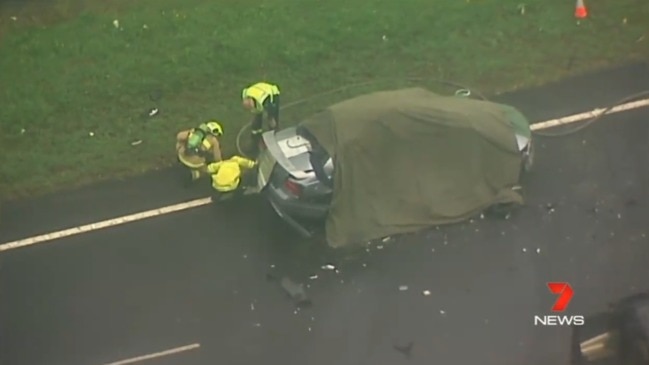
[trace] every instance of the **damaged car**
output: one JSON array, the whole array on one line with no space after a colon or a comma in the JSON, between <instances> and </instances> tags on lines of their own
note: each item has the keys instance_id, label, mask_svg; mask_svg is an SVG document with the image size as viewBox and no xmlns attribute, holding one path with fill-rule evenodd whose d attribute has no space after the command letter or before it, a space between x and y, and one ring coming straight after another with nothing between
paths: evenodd
<instances>
[{"instance_id":1,"label":"damaged car","mask_svg":"<svg viewBox=\"0 0 649 365\"><path fill-rule=\"evenodd\" d=\"M493 198L502 187L513 188L521 172L530 170L533 162L532 135L528 121L520 112L511 106L457 96L442 96L422 88L410 88L366 94L337 103L291 127L265 133L259 158L258 187L280 217L303 235L310 236L312 223L326 221L350 232L350 223L344 220L366 221L365 227L352 235L356 238L366 240L371 226L386 225L394 227L391 231L407 231L412 228L458 219L477 209L483 209L494 203L512 203ZM342 214L331 218L332 208L337 206ZM454 178L468 181L462 184L453 183ZM460 201L475 198L468 205ZM436 188L421 188L427 184Z\"/></svg>"},{"instance_id":2,"label":"damaged car","mask_svg":"<svg viewBox=\"0 0 649 365\"><path fill-rule=\"evenodd\" d=\"M571 352L571 365L616 365L620 364L631 365L649 365L649 292L643 292L628 296L610 305L608 310L592 314L586 317L584 326L572 326Z\"/></svg>"}]
</instances>

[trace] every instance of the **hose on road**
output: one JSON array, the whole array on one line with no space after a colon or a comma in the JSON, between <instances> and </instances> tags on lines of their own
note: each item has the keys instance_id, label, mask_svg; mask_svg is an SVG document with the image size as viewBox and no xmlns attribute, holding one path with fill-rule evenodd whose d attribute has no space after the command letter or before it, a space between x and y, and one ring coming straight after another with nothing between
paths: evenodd
<instances>
[{"instance_id":1,"label":"hose on road","mask_svg":"<svg viewBox=\"0 0 649 365\"><path fill-rule=\"evenodd\" d=\"M286 110L314 99L329 95L335 94L355 88L391 81L424 82L430 82L458 88L454 94L458 96L467 97L474 94L484 101L489 101L489 99L479 92L456 82L438 79L434 79L417 77L409 78L389 78L350 84L345 86L320 93L288 103L279 109ZM597 115L585 121L577 127L565 131L554 133L533 131L533 134L543 137L557 137L566 136L580 131L591 125L606 115L614 108L620 105L645 96L649 96L649 90L630 95L605 108ZM236 148L238 153L242 156L250 158L241 147L241 139L243 135L251 126L250 122L241 127L236 137Z\"/></svg>"},{"instance_id":2,"label":"hose on road","mask_svg":"<svg viewBox=\"0 0 649 365\"><path fill-rule=\"evenodd\" d=\"M483 100L488 101L488 100L480 91L472 90L464 85L451 81L418 77L411 77L409 78L388 78L350 84L320 93L311 95L308 97L296 100L279 107L282 111L302 104L310 100L316 99L325 96L340 93L348 90L365 86L369 86L381 83L398 81L415 82L429 82L459 88L455 93L455 95L467 97L472 94L474 94ZM241 127L236 137L236 148L238 153L242 156L250 158L243 150L241 147L241 139L243 135L251 126L251 122L249 122Z\"/></svg>"},{"instance_id":3,"label":"hose on road","mask_svg":"<svg viewBox=\"0 0 649 365\"><path fill-rule=\"evenodd\" d=\"M649 89L644 91L630 95L621 99L607 107L603 109L600 113L593 117L585 121L576 127L571 129L560 132L554 133L547 132L533 131L534 134L543 137L557 137L566 136L571 134L576 133L588 127L606 115L610 113L611 110L618 106L632 101L640 98L649 96Z\"/></svg>"}]
</instances>

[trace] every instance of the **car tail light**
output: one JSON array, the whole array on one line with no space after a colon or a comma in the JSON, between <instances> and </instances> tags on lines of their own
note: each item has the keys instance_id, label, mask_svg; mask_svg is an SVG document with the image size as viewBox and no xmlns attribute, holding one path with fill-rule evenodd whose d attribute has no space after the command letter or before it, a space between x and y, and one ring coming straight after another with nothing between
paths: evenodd
<instances>
[{"instance_id":1,"label":"car tail light","mask_svg":"<svg viewBox=\"0 0 649 365\"><path fill-rule=\"evenodd\" d=\"M302 187L295 182L289 179L287 179L284 184L285 189L289 192L299 197L302 193Z\"/></svg>"}]
</instances>

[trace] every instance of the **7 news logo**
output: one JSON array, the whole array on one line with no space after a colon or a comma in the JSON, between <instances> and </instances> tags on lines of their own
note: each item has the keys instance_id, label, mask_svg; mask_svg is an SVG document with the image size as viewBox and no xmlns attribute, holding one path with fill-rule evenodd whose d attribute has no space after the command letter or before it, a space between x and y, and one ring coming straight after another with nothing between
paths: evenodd
<instances>
[{"instance_id":1,"label":"7 news logo","mask_svg":"<svg viewBox=\"0 0 649 365\"><path fill-rule=\"evenodd\" d=\"M558 296L551 310L554 312L564 312L567 308L574 294L573 290L569 283L565 282L551 282L546 284L551 293ZM542 316L534 315L534 326L561 326L565 325L572 326L581 326L585 323L583 315L574 315L570 316L564 315L546 315Z\"/></svg>"}]
</instances>

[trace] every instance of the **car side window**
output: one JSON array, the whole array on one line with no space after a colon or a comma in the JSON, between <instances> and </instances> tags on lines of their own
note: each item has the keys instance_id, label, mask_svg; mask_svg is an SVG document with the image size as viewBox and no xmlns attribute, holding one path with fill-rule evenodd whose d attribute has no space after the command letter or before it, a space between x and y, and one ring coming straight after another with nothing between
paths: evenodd
<instances>
[{"instance_id":1,"label":"car side window","mask_svg":"<svg viewBox=\"0 0 649 365\"><path fill-rule=\"evenodd\" d=\"M297 126L296 133L309 141L311 148L309 152L309 159L317 179L322 183L330 188L333 188L333 183L331 178L327 174L325 170L325 166L331 157L328 154L313 135L305 128L301 126Z\"/></svg>"},{"instance_id":2,"label":"car side window","mask_svg":"<svg viewBox=\"0 0 649 365\"><path fill-rule=\"evenodd\" d=\"M328 154L322 148L318 146L317 148L313 149L309 152L310 156L310 161L315 173L318 180L330 188L333 188L333 184L332 180L326 173L324 169L326 163L328 162L329 158Z\"/></svg>"}]
</instances>

